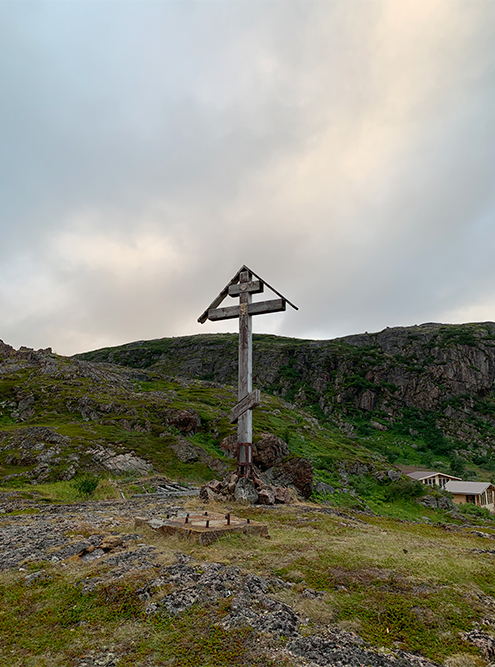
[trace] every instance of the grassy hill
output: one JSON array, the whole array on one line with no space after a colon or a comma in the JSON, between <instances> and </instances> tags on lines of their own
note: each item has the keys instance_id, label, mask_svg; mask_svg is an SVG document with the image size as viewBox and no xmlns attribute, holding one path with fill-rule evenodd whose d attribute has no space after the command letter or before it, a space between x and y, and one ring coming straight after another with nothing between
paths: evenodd
<instances>
[{"instance_id":1,"label":"grassy hill","mask_svg":"<svg viewBox=\"0 0 495 667\"><path fill-rule=\"evenodd\" d=\"M91 473L100 476L136 477L152 473L197 483L221 476L235 465L219 448L220 440L236 431L227 418L237 399L232 387L207 381L170 377L155 369L137 371L121 366L64 358L47 351L14 350L5 346L0 360L0 484L7 488L69 480L76 476ZM348 485L343 472L357 463L368 464L370 469L385 470L388 461L367 450L357 439L348 437L329 424L322 425L310 414L278 397L263 393L262 405L254 411L255 442L264 433L275 434L286 441L293 455L306 457L313 463L317 479L333 484L338 490ZM185 457L178 451L185 446L190 455Z\"/></svg>"},{"instance_id":2,"label":"grassy hill","mask_svg":"<svg viewBox=\"0 0 495 667\"><path fill-rule=\"evenodd\" d=\"M268 524L271 539L230 534L208 547L134 528L135 516L161 517L170 512L205 512L205 505L197 499L164 499L144 494L165 477L198 483L222 475L234 466L218 446L233 430L227 416L237 397L229 382L235 372L235 337L217 336L155 341L90 354L99 362L0 345L0 665L19 667L159 667L234 667L304 667L340 663L373 667L431 667L430 659L451 667L489 667L495 641L494 521L472 505L457 512L418 504L425 489L387 473L395 469L390 460L424 462L431 453L446 468L452 463L450 456L434 449L433 435L449 440L434 410L420 408L423 422L408 422L407 411L393 421L379 415L384 405L369 412L361 403L368 387L344 378L369 377L370 367L381 384L369 379L381 402L388 397L384 372L396 372L395 352L379 352L348 341L313 342L267 337L257 338L258 386L263 386L262 405L254 411L255 439L270 432L287 441L292 455L309 457L317 479L331 484L336 492L285 506L252 508L237 502L208 504L207 511L228 512ZM445 360L459 354L459 373L466 363L462 354L466 339L442 347ZM307 362L335 357L335 375ZM466 466L480 478L492 474L471 457ZM100 482L93 495L83 493L83 480ZM408 370L406 391L419 370ZM489 406L492 399L489 389L482 399ZM476 405L472 394L462 405ZM489 410L482 418L490 425Z\"/></svg>"},{"instance_id":3,"label":"grassy hill","mask_svg":"<svg viewBox=\"0 0 495 667\"><path fill-rule=\"evenodd\" d=\"M399 465L433 466L467 478L489 479L495 470L495 324L489 322L463 325L424 324L419 326L391 328L375 334L362 334L326 341L301 340L267 335L254 335L253 363L254 383L267 393L281 398L303 409L327 427L357 439L368 449L386 457L389 462ZM79 359L106 362L178 376L231 384L235 382L237 370L237 336L229 334L216 334L142 341L77 355Z\"/></svg>"}]
</instances>

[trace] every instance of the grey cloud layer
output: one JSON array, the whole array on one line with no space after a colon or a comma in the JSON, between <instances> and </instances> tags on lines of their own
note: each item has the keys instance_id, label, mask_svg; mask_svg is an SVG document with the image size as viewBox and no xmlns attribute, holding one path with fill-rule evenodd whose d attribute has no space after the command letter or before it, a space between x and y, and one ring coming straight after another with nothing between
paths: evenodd
<instances>
[{"instance_id":1,"label":"grey cloud layer","mask_svg":"<svg viewBox=\"0 0 495 667\"><path fill-rule=\"evenodd\" d=\"M227 329L228 325L196 325L196 317L242 263L247 263L297 302L300 312L258 318L256 329L291 335L326 337L430 320L495 319L494 216L495 6L489 1L262 2L245 2L65 2L4 3L0 4L1 186L0 308L3 314L0 337L14 345L53 346L62 354L135 339Z\"/></svg>"}]
</instances>

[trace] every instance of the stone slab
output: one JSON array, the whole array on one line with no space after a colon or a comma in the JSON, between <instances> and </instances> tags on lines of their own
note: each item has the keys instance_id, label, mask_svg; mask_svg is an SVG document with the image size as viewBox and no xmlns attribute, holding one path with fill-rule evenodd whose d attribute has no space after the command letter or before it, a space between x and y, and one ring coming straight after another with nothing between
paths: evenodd
<instances>
[{"instance_id":1,"label":"stone slab","mask_svg":"<svg viewBox=\"0 0 495 667\"><path fill-rule=\"evenodd\" d=\"M197 542L204 545L210 544L219 539L222 535L232 533L240 533L248 535L258 535L269 538L268 527L258 522L236 517L230 514L230 523L227 522L226 515L215 513L188 513L182 512L178 515L168 518L155 518L151 519L140 517L135 517L135 527L137 528L145 526L165 536L177 535L181 538Z\"/></svg>"}]
</instances>

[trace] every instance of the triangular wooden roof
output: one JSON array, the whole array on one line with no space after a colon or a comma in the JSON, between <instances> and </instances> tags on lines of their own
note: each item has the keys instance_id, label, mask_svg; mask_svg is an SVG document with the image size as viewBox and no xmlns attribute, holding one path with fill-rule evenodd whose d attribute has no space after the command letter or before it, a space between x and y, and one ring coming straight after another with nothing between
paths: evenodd
<instances>
[{"instance_id":1,"label":"triangular wooden roof","mask_svg":"<svg viewBox=\"0 0 495 667\"><path fill-rule=\"evenodd\" d=\"M279 292L270 285L250 268L245 265L243 265L230 281L197 320L200 323L204 323L208 318L208 311L211 309L217 308L224 300L228 295L229 286L239 283L241 272L248 271L287 303L296 310L298 310L298 308Z\"/></svg>"}]
</instances>

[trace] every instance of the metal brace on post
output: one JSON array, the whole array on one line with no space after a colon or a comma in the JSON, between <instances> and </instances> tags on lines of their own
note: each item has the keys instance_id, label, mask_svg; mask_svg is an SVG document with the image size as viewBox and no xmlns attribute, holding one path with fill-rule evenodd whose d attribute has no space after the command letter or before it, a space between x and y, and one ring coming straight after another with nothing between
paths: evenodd
<instances>
[{"instance_id":1,"label":"metal brace on post","mask_svg":"<svg viewBox=\"0 0 495 667\"><path fill-rule=\"evenodd\" d=\"M231 410L230 422L238 422L237 443L237 472L239 476L251 477L252 471L252 409L261 403L261 395L259 390L252 391L252 316L265 313L285 311L287 302L294 310L298 308L246 266L244 265L198 319L199 323L204 323L207 319L212 321L239 318L239 354L238 377L238 404ZM280 298L267 301L252 303L252 294L263 293L265 285ZM232 298L239 297L239 306L221 308L217 308L229 294Z\"/></svg>"}]
</instances>

